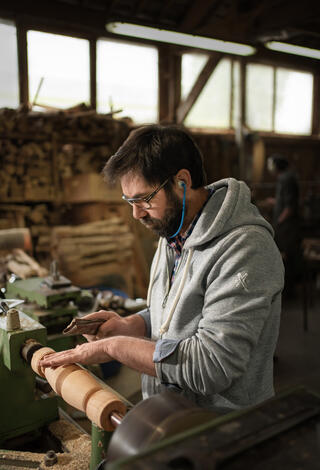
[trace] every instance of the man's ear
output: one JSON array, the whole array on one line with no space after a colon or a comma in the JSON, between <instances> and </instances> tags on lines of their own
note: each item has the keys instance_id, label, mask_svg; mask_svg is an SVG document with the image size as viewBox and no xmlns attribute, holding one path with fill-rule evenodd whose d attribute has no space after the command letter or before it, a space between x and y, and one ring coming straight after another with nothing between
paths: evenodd
<instances>
[{"instance_id":1,"label":"man's ear","mask_svg":"<svg viewBox=\"0 0 320 470\"><path fill-rule=\"evenodd\" d=\"M176 183L180 189L189 188L192 186L192 179L189 170L185 169L181 169L176 175Z\"/></svg>"}]
</instances>

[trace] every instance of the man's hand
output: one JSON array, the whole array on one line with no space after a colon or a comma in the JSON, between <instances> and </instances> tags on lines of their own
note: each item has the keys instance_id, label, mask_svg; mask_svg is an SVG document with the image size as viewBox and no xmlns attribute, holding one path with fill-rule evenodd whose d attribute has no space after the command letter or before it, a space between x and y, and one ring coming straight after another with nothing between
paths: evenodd
<instances>
[{"instance_id":1,"label":"man's hand","mask_svg":"<svg viewBox=\"0 0 320 470\"><path fill-rule=\"evenodd\" d=\"M95 341L104 338L121 335L128 336L144 336L145 327L144 320L138 315L132 315L128 317L122 317L115 312L111 311L100 310L100 311L89 314L81 318L90 319L101 319L105 321L99 328L95 335L82 335L89 341Z\"/></svg>"},{"instance_id":2,"label":"man's hand","mask_svg":"<svg viewBox=\"0 0 320 470\"><path fill-rule=\"evenodd\" d=\"M152 376L156 376L155 366L153 361L153 357L155 349L155 343L149 340L127 336L114 336L112 337L80 345L73 349L46 355L40 362L40 367L56 367L61 365L74 363L77 362L86 365L107 362L111 360L116 360L140 372L148 374Z\"/></svg>"},{"instance_id":3,"label":"man's hand","mask_svg":"<svg viewBox=\"0 0 320 470\"><path fill-rule=\"evenodd\" d=\"M46 356L39 362L42 367L56 367L61 365L74 363L78 362L85 365L101 363L109 361L113 359L108 355L107 350L107 345L108 339L96 341L79 345L72 349L50 354Z\"/></svg>"}]
</instances>

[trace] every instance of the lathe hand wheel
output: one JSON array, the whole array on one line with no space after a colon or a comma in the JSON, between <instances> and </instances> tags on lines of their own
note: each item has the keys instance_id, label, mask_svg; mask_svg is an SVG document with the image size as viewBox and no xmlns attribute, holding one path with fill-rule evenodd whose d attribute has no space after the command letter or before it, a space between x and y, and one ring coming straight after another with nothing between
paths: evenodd
<instances>
[{"instance_id":1,"label":"lathe hand wheel","mask_svg":"<svg viewBox=\"0 0 320 470\"><path fill-rule=\"evenodd\" d=\"M178 393L169 391L165 391L140 402L129 412L124 417L121 423L114 432L109 445L107 458L107 462L134 455L140 451L161 440L207 421L215 416L214 413L199 407Z\"/></svg>"}]
</instances>

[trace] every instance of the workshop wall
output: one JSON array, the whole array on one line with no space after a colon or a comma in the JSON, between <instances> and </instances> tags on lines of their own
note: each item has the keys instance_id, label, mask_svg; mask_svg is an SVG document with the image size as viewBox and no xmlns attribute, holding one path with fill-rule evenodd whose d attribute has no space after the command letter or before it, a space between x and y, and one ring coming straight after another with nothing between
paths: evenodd
<instances>
[{"instance_id":1,"label":"workshop wall","mask_svg":"<svg viewBox=\"0 0 320 470\"><path fill-rule=\"evenodd\" d=\"M75 110L39 113L8 109L0 109L0 156L1 174L0 197L0 230L15 227L30 227L35 257L47 267L53 255L60 257L61 265L66 267L66 274L72 277L71 261L64 260L61 254L64 250L53 250L52 238L56 227L64 226L63 233L68 233L72 240L72 226L94 223L116 217L126 233L134 234L130 256L136 272L142 273L137 282L140 295L144 293L147 285L149 268L156 243L156 236L132 219L130 211L121 200L119 188L107 188L101 177L100 173L106 161L118 148L130 132L130 128L126 121L117 120L108 115L100 115L84 107L79 107ZM246 138L246 181L252 189L256 201L274 195L275 181L266 168L266 157L273 153L281 153L288 158L297 172L301 185L301 205L303 215L315 223L319 215L313 207L319 207L320 193L320 165L318 155L320 145L317 140L303 137L278 137L267 135L249 134ZM193 132L193 136L203 154L208 183L230 176L239 177L239 153L234 133L228 132L223 134L198 132ZM104 280L100 260L106 263L111 259L115 267L116 251L110 255L110 247L95 256L85 251L83 247L73 270L80 272L73 281L87 286ZM258 180L252 178L254 142L260 138L263 159ZM136 290L128 278L124 281L132 294ZM93 276L93 272L102 273L101 277ZM93 232L95 227L83 229Z\"/></svg>"}]
</instances>

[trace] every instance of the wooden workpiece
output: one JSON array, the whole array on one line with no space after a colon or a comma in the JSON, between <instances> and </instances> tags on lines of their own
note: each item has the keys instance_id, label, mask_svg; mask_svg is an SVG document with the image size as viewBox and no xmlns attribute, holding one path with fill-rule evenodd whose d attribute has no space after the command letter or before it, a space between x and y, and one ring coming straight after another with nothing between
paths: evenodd
<instances>
[{"instance_id":1,"label":"wooden workpiece","mask_svg":"<svg viewBox=\"0 0 320 470\"><path fill-rule=\"evenodd\" d=\"M89 419L101 428L107 431L113 431L115 427L110 419L113 412L124 416L126 410L126 405L115 395L106 389L85 369L75 364L63 365L55 368L49 367L44 368L40 366L40 362L43 357L54 352L52 348L44 347L35 352L32 357L31 366L34 371L39 375L47 379L54 391L58 394L70 405L86 413Z\"/></svg>"}]
</instances>

